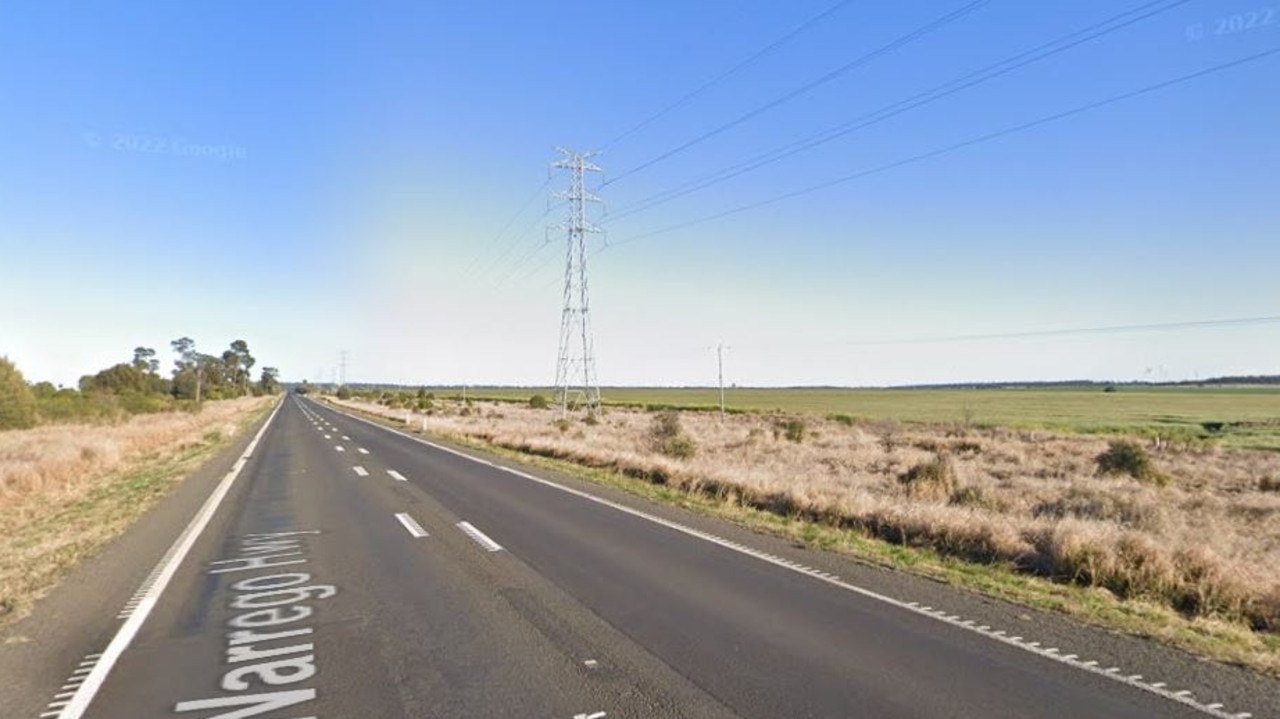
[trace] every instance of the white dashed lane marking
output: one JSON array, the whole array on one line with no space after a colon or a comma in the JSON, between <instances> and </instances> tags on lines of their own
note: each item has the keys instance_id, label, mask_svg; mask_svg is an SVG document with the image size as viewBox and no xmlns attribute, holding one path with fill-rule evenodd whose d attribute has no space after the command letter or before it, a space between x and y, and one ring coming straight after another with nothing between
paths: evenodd
<instances>
[{"instance_id":1,"label":"white dashed lane marking","mask_svg":"<svg viewBox=\"0 0 1280 719\"><path fill-rule=\"evenodd\" d=\"M487 552L495 552L503 550L502 546L497 543L468 522L464 521L455 525L471 538Z\"/></svg>"},{"instance_id":2,"label":"white dashed lane marking","mask_svg":"<svg viewBox=\"0 0 1280 719\"><path fill-rule=\"evenodd\" d=\"M369 454L369 451L366 449L358 446L357 451L362 454L367 455Z\"/></svg>"},{"instance_id":3,"label":"white dashed lane marking","mask_svg":"<svg viewBox=\"0 0 1280 719\"><path fill-rule=\"evenodd\" d=\"M359 476L368 476L368 471L364 467L360 466L354 466L353 471Z\"/></svg>"},{"instance_id":4,"label":"white dashed lane marking","mask_svg":"<svg viewBox=\"0 0 1280 719\"><path fill-rule=\"evenodd\" d=\"M345 448L341 445L335 445L335 450L339 452L344 452Z\"/></svg>"},{"instance_id":5,"label":"white dashed lane marking","mask_svg":"<svg viewBox=\"0 0 1280 719\"><path fill-rule=\"evenodd\" d=\"M1163 682L1152 682L1122 674L1119 668L1101 669L1097 661L1083 661L1073 654L1062 654L1057 648L1047 649L1001 630L962 619L957 615L884 595L844 581L837 577L792 561L604 498L474 456L394 429L354 415L346 415L353 419L435 449L479 464L486 465L533 482L636 517L791 571L807 575L840 589L914 613L928 617L965 631L972 632L1010 647L1022 650L1066 666L1130 686L1135 689L1154 694L1218 719L1251 719L1250 712L1231 712L1223 709L1221 703L1198 700L1189 690L1173 691ZM478 542L473 532L480 533L464 521L457 526Z\"/></svg>"},{"instance_id":6,"label":"white dashed lane marking","mask_svg":"<svg viewBox=\"0 0 1280 719\"><path fill-rule=\"evenodd\" d=\"M403 482L408 480L402 475L398 472L394 470L387 470L387 474L395 480Z\"/></svg>"},{"instance_id":7,"label":"white dashed lane marking","mask_svg":"<svg viewBox=\"0 0 1280 719\"><path fill-rule=\"evenodd\" d=\"M427 532L407 513L397 513L395 516L408 532L415 538L420 538L429 536Z\"/></svg>"}]
</instances>

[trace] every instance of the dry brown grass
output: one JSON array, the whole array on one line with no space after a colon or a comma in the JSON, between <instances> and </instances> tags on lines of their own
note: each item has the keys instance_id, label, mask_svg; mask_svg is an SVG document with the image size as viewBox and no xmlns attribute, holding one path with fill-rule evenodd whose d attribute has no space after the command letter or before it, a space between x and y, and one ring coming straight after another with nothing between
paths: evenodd
<instances>
[{"instance_id":1,"label":"dry brown grass","mask_svg":"<svg viewBox=\"0 0 1280 719\"><path fill-rule=\"evenodd\" d=\"M76 563L122 532L135 518L157 501L174 482L238 432L270 404L271 398L249 398L207 403L199 413L178 412L137 416L115 424L64 424L0 432L0 622L21 614Z\"/></svg>"},{"instance_id":2,"label":"dry brown grass","mask_svg":"<svg viewBox=\"0 0 1280 719\"><path fill-rule=\"evenodd\" d=\"M1166 487L1097 472L1096 458L1109 448L1106 438L1001 429L965 431L952 426L895 425L890 434L882 427L808 418L804 442L787 441L784 416L755 414L730 416L723 425L713 413L684 413L680 426L697 451L684 458L658 452L652 441L653 414L613 409L594 427L578 421L565 431L553 424L554 412L510 405L478 405L467 415L445 403L432 416L414 415L430 431L613 471L749 507L857 530L888 541L925 548L965 560L998 564L1065 582L1103 589L1121 599L1157 603L1189 617L1243 621L1256 631L1280 632L1280 496L1273 478L1280 477L1280 453L1201 446L1150 448L1155 469L1168 481ZM360 409L403 419L405 412L352 401Z\"/></svg>"}]
</instances>

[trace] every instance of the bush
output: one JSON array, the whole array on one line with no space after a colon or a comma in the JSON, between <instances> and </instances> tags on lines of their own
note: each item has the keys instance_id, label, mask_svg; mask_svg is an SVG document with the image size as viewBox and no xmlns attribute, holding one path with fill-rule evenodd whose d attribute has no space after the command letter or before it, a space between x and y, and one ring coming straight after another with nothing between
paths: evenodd
<instances>
[{"instance_id":1,"label":"bush","mask_svg":"<svg viewBox=\"0 0 1280 719\"><path fill-rule=\"evenodd\" d=\"M782 425L783 433L786 439L795 443L801 443L805 437L806 429L806 423L800 419L792 419L785 421Z\"/></svg>"},{"instance_id":2,"label":"bush","mask_svg":"<svg viewBox=\"0 0 1280 719\"><path fill-rule=\"evenodd\" d=\"M829 419L839 424L847 426L852 426L855 424L855 420L852 415L838 413L829 415Z\"/></svg>"},{"instance_id":3,"label":"bush","mask_svg":"<svg viewBox=\"0 0 1280 719\"><path fill-rule=\"evenodd\" d=\"M1262 477L1258 482L1258 490L1264 492L1280 492L1280 477Z\"/></svg>"},{"instance_id":4,"label":"bush","mask_svg":"<svg viewBox=\"0 0 1280 719\"><path fill-rule=\"evenodd\" d=\"M1156 470L1144 448L1138 444L1127 440L1115 440L1109 443L1108 449L1097 456L1096 461L1099 475L1127 475L1141 481L1149 481L1163 486L1168 480Z\"/></svg>"},{"instance_id":5,"label":"bush","mask_svg":"<svg viewBox=\"0 0 1280 719\"><path fill-rule=\"evenodd\" d=\"M337 398L343 400L349 400L352 396L352 392L350 388L344 385L338 389L336 394Z\"/></svg>"},{"instance_id":6,"label":"bush","mask_svg":"<svg viewBox=\"0 0 1280 719\"><path fill-rule=\"evenodd\" d=\"M675 458L684 459L692 457L696 451L696 444L688 437L684 433L680 423L679 414L673 411L664 411L654 416L650 429L650 444L654 450L661 454Z\"/></svg>"},{"instance_id":7,"label":"bush","mask_svg":"<svg viewBox=\"0 0 1280 719\"><path fill-rule=\"evenodd\" d=\"M36 419L36 403L34 395L17 367L5 357L0 357L0 430L28 428L34 426Z\"/></svg>"},{"instance_id":8,"label":"bush","mask_svg":"<svg viewBox=\"0 0 1280 719\"><path fill-rule=\"evenodd\" d=\"M939 454L929 461L916 464L897 478L910 496L925 499L949 500L958 488L958 483L951 463L946 456Z\"/></svg>"},{"instance_id":9,"label":"bush","mask_svg":"<svg viewBox=\"0 0 1280 719\"><path fill-rule=\"evenodd\" d=\"M533 409L546 409L549 405L547 398L540 394L536 394L529 398L529 407Z\"/></svg>"}]
</instances>

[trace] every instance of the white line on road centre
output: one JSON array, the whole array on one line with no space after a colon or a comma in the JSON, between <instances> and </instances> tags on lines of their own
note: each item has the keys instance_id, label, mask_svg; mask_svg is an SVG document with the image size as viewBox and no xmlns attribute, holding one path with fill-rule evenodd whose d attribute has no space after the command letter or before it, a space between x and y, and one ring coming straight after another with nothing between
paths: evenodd
<instances>
[{"instance_id":1,"label":"white line on road centre","mask_svg":"<svg viewBox=\"0 0 1280 719\"><path fill-rule=\"evenodd\" d=\"M335 450L339 452L344 452L345 448L341 445L335 445Z\"/></svg>"},{"instance_id":2,"label":"white line on road centre","mask_svg":"<svg viewBox=\"0 0 1280 719\"><path fill-rule=\"evenodd\" d=\"M362 447L357 447L357 451L362 454L366 455L370 454L368 450Z\"/></svg>"},{"instance_id":3,"label":"white line on road centre","mask_svg":"<svg viewBox=\"0 0 1280 719\"><path fill-rule=\"evenodd\" d=\"M1151 682L1122 675L1117 671L1109 672L1099 667L1097 661L1084 661L1075 656L1031 645L1002 631L960 620L941 610L931 610L916 603L900 600L844 581L837 577L823 577L820 572L791 561L643 511L546 479L529 474L398 430L353 414L342 412L345 416L443 452L480 464L486 465L536 483L630 515L779 567L802 574L855 594L980 635L1010 647L1031 653L1054 662L1156 695L1218 719L1249 719L1252 715L1247 712L1228 712L1217 702L1206 702L1196 699L1188 690L1174 691L1163 682Z\"/></svg>"},{"instance_id":4,"label":"white line on road centre","mask_svg":"<svg viewBox=\"0 0 1280 719\"><path fill-rule=\"evenodd\" d=\"M497 543L468 522L463 521L455 525L460 529L484 549L488 552L495 552L503 550L502 546Z\"/></svg>"},{"instance_id":5,"label":"white line on road centre","mask_svg":"<svg viewBox=\"0 0 1280 719\"><path fill-rule=\"evenodd\" d=\"M402 475L398 472L394 470L387 470L387 474L395 480L403 482L408 480Z\"/></svg>"},{"instance_id":6,"label":"white line on road centre","mask_svg":"<svg viewBox=\"0 0 1280 719\"><path fill-rule=\"evenodd\" d=\"M59 715L59 719L79 719L84 713L122 653L128 647L159 600L160 596L201 533L206 527L282 406L280 401L231 469L218 484L192 520L161 560L163 567L149 590L113 638L86 679Z\"/></svg>"},{"instance_id":7,"label":"white line on road centre","mask_svg":"<svg viewBox=\"0 0 1280 719\"><path fill-rule=\"evenodd\" d=\"M397 513L395 516L410 534L416 538L420 538L429 536L427 532L407 513Z\"/></svg>"},{"instance_id":8,"label":"white line on road centre","mask_svg":"<svg viewBox=\"0 0 1280 719\"><path fill-rule=\"evenodd\" d=\"M368 472L364 467L360 466L354 466L353 471L359 476L368 476Z\"/></svg>"}]
</instances>

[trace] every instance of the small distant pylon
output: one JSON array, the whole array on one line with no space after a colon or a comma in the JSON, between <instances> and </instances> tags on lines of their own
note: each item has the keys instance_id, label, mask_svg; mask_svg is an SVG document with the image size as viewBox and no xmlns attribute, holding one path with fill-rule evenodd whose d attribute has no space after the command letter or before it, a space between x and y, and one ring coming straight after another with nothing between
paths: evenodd
<instances>
[{"instance_id":1,"label":"small distant pylon","mask_svg":"<svg viewBox=\"0 0 1280 719\"><path fill-rule=\"evenodd\" d=\"M567 240L562 312L554 398L562 418L579 408L585 408L589 415L597 415L600 405L600 394L596 379L588 287L586 235L601 231L587 219L587 204L601 200L586 189L586 172L602 172L601 168L588 160L597 153L580 153L557 147L564 156L551 167L570 171L570 188L558 193L554 197L567 200L569 212L565 221L548 229L566 231Z\"/></svg>"}]
</instances>

